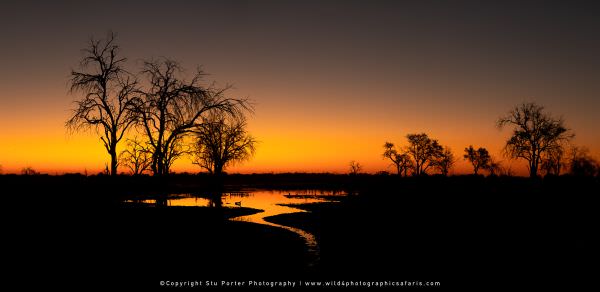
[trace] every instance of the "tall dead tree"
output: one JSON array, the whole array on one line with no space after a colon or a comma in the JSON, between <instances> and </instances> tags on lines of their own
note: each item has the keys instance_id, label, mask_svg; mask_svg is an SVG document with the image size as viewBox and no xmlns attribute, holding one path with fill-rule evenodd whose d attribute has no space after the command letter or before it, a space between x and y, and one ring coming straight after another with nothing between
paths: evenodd
<instances>
[{"instance_id":1,"label":"tall dead tree","mask_svg":"<svg viewBox=\"0 0 600 292\"><path fill-rule=\"evenodd\" d=\"M139 122L152 154L151 171L158 176L168 174L172 165L175 160L188 152L184 142L194 130L202 126L205 119L211 113L216 113L233 116L240 114L243 110L252 110L246 99L227 98L224 93L231 87L219 88L212 86L204 86L200 84L202 78L205 74L199 68L195 73L190 81L184 79L182 67L175 61L166 58L156 61L146 61L141 74L147 78L147 88L141 91L141 97L137 105L137 111Z\"/></svg>"},{"instance_id":2,"label":"tall dead tree","mask_svg":"<svg viewBox=\"0 0 600 292\"><path fill-rule=\"evenodd\" d=\"M537 177L539 168L543 160L544 156L564 147L565 143L572 139L575 136L565 127L564 122L561 118L555 118L544 111L544 107L533 103L524 103L515 107L505 116L498 119L497 126L501 128L508 126L512 127L513 133L507 141L505 147L505 152L507 156L516 159L520 158L526 160L529 170L529 174L532 178Z\"/></svg>"},{"instance_id":3,"label":"tall dead tree","mask_svg":"<svg viewBox=\"0 0 600 292\"><path fill-rule=\"evenodd\" d=\"M254 153L257 141L246 130L247 124L244 116L229 117L218 113L211 115L195 132L195 145L193 153L193 163L205 169L210 173L216 175L221 175L226 167L250 159Z\"/></svg>"},{"instance_id":4,"label":"tall dead tree","mask_svg":"<svg viewBox=\"0 0 600 292\"><path fill-rule=\"evenodd\" d=\"M126 58L120 57L119 52L119 46L115 44L115 35L110 33L105 40L96 40L92 38L87 47L83 50L84 54L79 70L72 70L70 82L70 92L84 95L76 103L72 116L66 123L66 127L72 132L83 130L93 130L98 133L103 144L110 157L110 175L116 175L118 165L117 146L124 136L125 132L135 123L136 119L134 112L134 94L137 89L137 80L123 68Z\"/></svg>"}]
</instances>

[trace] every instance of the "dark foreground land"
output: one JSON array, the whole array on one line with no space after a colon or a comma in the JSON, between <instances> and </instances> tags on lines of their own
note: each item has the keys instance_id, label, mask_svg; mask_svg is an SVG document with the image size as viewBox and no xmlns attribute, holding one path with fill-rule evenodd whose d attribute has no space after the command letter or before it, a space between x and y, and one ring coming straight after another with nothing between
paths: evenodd
<instances>
[{"instance_id":1,"label":"dark foreground land","mask_svg":"<svg viewBox=\"0 0 600 292\"><path fill-rule=\"evenodd\" d=\"M159 182L155 178L60 176L0 176L2 187L3 246L4 264L10 272L5 276L22 284L87 290L91 287L141 287L160 288L159 280L187 281L226 280L307 280L311 279L357 281L440 281L443 287L486 289L500 286L513 288L563 285L573 288L593 284L596 278L593 269L598 244L593 239L597 230L599 181L594 178L557 177L534 181L528 179L503 177L431 177L402 179L392 176L290 175L247 175L227 176L223 182L230 188L252 187L290 189L313 188L342 189L352 194L338 202L302 206L308 213L287 214L269 218L272 222L302 228L316 235L320 246L320 261L311 267L304 242L293 233L277 228L241 222L230 222L227 218L258 211L245 208L188 208L123 206L120 201L135 195L154 196L172 192L197 192L205 195L214 186L209 178L202 176L176 176Z\"/></svg>"}]
</instances>

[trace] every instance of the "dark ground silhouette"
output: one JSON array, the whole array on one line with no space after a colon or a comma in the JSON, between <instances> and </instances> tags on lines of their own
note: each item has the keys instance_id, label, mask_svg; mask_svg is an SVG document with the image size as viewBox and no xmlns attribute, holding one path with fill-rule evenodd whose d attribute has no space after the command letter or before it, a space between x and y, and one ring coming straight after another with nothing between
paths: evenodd
<instances>
[{"instance_id":1,"label":"dark ground silhouette","mask_svg":"<svg viewBox=\"0 0 600 292\"><path fill-rule=\"evenodd\" d=\"M229 187L312 188L342 189L353 193L341 202L303 206L312 213L275 216L268 220L305 229L315 234L320 244L321 260L316 267L307 267L307 255L302 241L293 233L273 227L225 220L237 213L257 212L251 209L179 208L125 207L117 202L134 194L144 195L204 189L212 183L208 176L178 175L160 182L151 177L119 177L67 175L63 176L0 176L0 183L4 186L2 207L6 261L13 275L35 277L42 285L61 286L65 280L74 285L104 286L125 285L157 287L160 280L278 279L285 280L321 279L326 280L440 281L445 287L483 287L562 284L573 287L589 284L595 279L589 267L593 266L594 236L597 225L597 209L598 180L593 178L555 177L535 181L522 178L496 177L486 178L473 176L406 178L372 175L282 174L278 175L229 175L224 180Z\"/></svg>"},{"instance_id":2,"label":"dark ground silhouette","mask_svg":"<svg viewBox=\"0 0 600 292\"><path fill-rule=\"evenodd\" d=\"M524 179L512 179L471 177L431 178L402 180L397 190L391 190L385 185L346 199L343 204L308 204L302 207L312 213L285 214L267 218L272 222L302 228L315 234L320 243L322 255L320 268L323 273L334 270L341 274L357 277L367 275L383 279L394 277L427 280L438 279L447 285L457 287L542 286L564 284L569 287L585 286L593 284L593 275L587 267L593 263L592 257L594 246L592 241L597 219L595 207L598 182L556 178L534 183Z\"/></svg>"}]
</instances>

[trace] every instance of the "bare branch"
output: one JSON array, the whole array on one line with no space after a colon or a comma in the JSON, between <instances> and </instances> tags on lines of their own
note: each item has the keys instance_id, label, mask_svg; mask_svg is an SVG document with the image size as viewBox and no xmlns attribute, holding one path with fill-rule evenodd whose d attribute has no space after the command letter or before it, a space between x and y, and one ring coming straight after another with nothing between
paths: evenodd
<instances>
[{"instance_id":1,"label":"bare branch","mask_svg":"<svg viewBox=\"0 0 600 292\"><path fill-rule=\"evenodd\" d=\"M247 160L253 156L257 142L254 137L250 136L246 131L246 119L242 116L230 117L221 113L214 113L206 118L201 126L196 129L195 133L196 139L195 148L193 152L193 163L215 174L221 174L225 168Z\"/></svg>"},{"instance_id":2,"label":"bare branch","mask_svg":"<svg viewBox=\"0 0 600 292\"><path fill-rule=\"evenodd\" d=\"M72 116L66 123L67 130L71 133L92 128L102 134L101 141L111 157L111 174L116 176L118 163L116 149L118 143L130 126L134 124L137 118L131 105L135 98L134 94L137 90L137 82L123 67L126 58L119 57L119 46L115 44L115 34L110 32L105 40L90 39L88 47L83 50L84 55L80 63L80 71L72 70L70 82L70 93L75 94L81 93L85 96L77 101Z\"/></svg>"},{"instance_id":3,"label":"bare branch","mask_svg":"<svg viewBox=\"0 0 600 292\"><path fill-rule=\"evenodd\" d=\"M225 92L231 87L217 88L212 85L207 87L201 85L202 78L206 75L201 69L197 70L191 80L187 82L183 75L184 71L176 61L164 58L159 60L152 60L144 62L144 69L140 72L147 78L148 88L141 93L141 101L135 106L139 124L153 148L153 160L152 169L156 175L168 173L170 167L175 160L188 152L185 148L182 141L192 133L202 128L207 117L215 114L233 117L241 115L245 112L250 112L252 108L247 99L237 99L225 97Z\"/></svg>"},{"instance_id":4,"label":"bare branch","mask_svg":"<svg viewBox=\"0 0 600 292\"><path fill-rule=\"evenodd\" d=\"M506 126L512 126L513 131L504 148L504 154L509 157L515 159L523 159L527 161L530 173L530 177L536 177L540 166L545 156L562 148L563 144L571 140L575 136L572 132L564 126L564 122L561 117L557 119L544 112L544 107L533 103L524 103L517 106L509 112L507 116L501 117L497 122L497 126L501 129Z\"/></svg>"}]
</instances>

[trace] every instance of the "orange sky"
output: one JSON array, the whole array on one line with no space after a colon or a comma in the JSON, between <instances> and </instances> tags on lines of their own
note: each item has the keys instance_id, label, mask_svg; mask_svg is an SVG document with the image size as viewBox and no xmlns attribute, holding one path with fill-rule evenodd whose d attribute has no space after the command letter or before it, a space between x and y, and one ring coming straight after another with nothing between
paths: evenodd
<instances>
[{"instance_id":1,"label":"orange sky","mask_svg":"<svg viewBox=\"0 0 600 292\"><path fill-rule=\"evenodd\" d=\"M499 152L510 131L495 129L495 120L519 102L532 101L545 105L551 114L562 115L577 135L576 144L586 146L597 156L600 152L600 138L597 132L600 108L599 42L590 36L598 35L599 20L593 10L582 7L548 7L544 11L532 6L471 7L461 3L432 5L385 2L375 5L359 1L342 6L316 2L255 2L251 5L214 2L191 3L182 1L167 7L146 0L143 17L130 15L124 11L137 11L132 3L107 3L98 11L88 9L92 3L12 3L0 12L0 35L3 41L0 63L0 162L4 173L18 172L27 165L46 173L100 171L109 158L97 136L92 133L67 134L64 127L75 96L68 94L67 80L71 69L76 67L86 41L91 35L102 36L110 29L116 32L131 71L138 71L141 59L165 56L177 59L189 70L200 64L210 75L208 79L236 85L233 95L250 97L256 104L256 112L249 120L249 130L260 142L255 157L242 165L231 168L229 172L347 172L350 160L361 162L366 172L393 170L381 156L383 142L388 141L405 146L405 134L424 132L453 149L456 157L462 158L463 149L470 144L487 147L493 156L513 165L517 173L525 173L523 165L503 158ZM174 170L194 172L198 170L185 158L175 163ZM199 20L193 13L199 5L213 12ZM459 159L453 172L462 173L470 171L467 163ZM147 21L165 15L179 15L162 24ZM102 20L110 14L110 26Z\"/></svg>"},{"instance_id":2,"label":"orange sky","mask_svg":"<svg viewBox=\"0 0 600 292\"><path fill-rule=\"evenodd\" d=\"M524 174L524 167L516 162L507 160L501 156L500 149L509 132L496 129L493 123L497 117L510 107L508 101L504 106L490 109L486 112L472 114L472 108L451 105L445 108L412 106L408 108L395 105L388 106L384 112L380 110L385 105L355 102L335 106L327 96L315 98L308 103L295 96L289 96L289 100L298 100L286 106L279 104L265 105L257 97L256 113L251 117L249 130L260 142L255 157L250 161L230 169L230 172L330 172L345 173L351 160L360 161L367 173L383 170L393 171L389 163L381 158L382 146L385 141L391 141L397 144L406 145L404 136L408 133L426 132L443 144L451 147L457 157L461 158L463 149L470 144L487 147L495 157L509 163L514 164L513 169ZM24 106L12 108L12 112L3 112L1 120L3 127L0 137L0 159L4 173L19 172L22 167L30 166L39 171L50 173L83 172L95 173L101 170L109 158L96 135L92 133L67 134L64 125L69 113L70 101L73 97L61 92L64 86L56 86L55 92L51 89L43 92L56 95L56 103L35 109L36 89L13 93L29 96L32 101ZM184 158L175 164L174 171L197 172L197 168ZM470 171L469 165L460 158L453 173L464 173ZM597 141L584 136L576 139L586 145L596 146L591 150L597 151ZM567 116L566 121L577 120L576 115L572 119ZM341 92L345 96L351 93ZM241 86L236 90L242 92Z\"/></svg>"}]
</instances>

